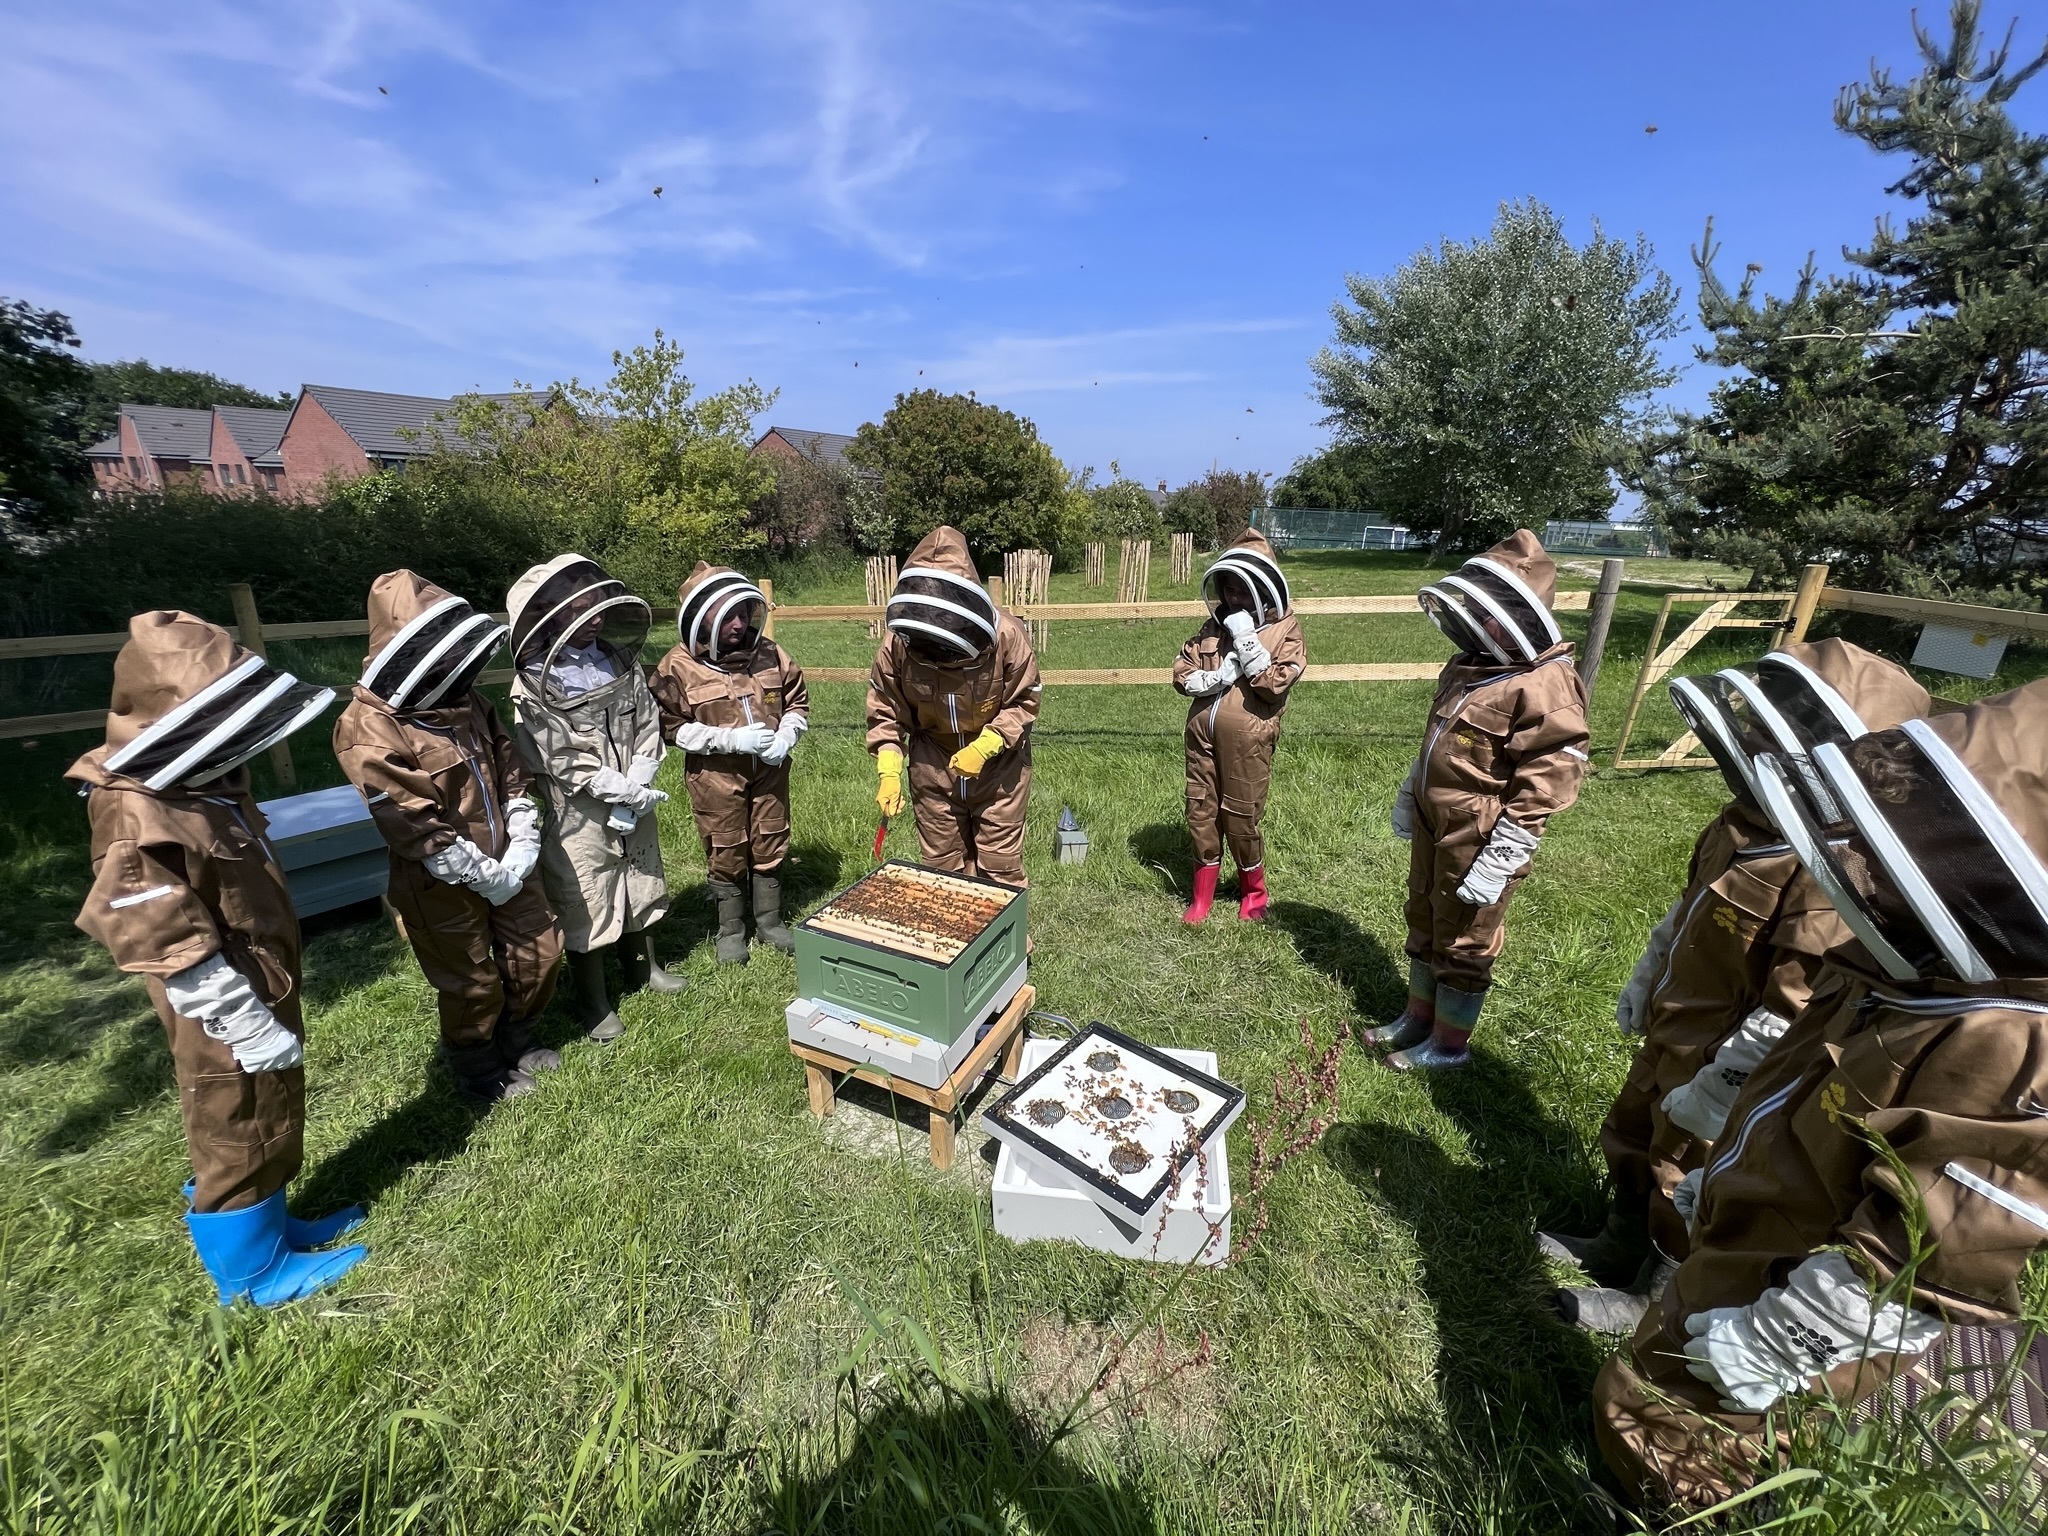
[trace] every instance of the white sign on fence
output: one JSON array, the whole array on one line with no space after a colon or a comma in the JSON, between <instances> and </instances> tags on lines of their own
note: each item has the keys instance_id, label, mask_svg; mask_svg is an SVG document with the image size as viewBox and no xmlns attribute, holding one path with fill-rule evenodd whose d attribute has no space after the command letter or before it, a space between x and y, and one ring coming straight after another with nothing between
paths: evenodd
<instances>
[{"instance_id":1,"label":"white sign on fence","mask_svg":"<svg viewBox=\"0 0 2048 1536\"><path fill-rule=\"evenodd\" d=\"M1989 679L1999 669L2008 641L2007 636L1929 623L1923 630L1911 660L1914 666L1980 679Z\"/></svg>"}]
</instances>

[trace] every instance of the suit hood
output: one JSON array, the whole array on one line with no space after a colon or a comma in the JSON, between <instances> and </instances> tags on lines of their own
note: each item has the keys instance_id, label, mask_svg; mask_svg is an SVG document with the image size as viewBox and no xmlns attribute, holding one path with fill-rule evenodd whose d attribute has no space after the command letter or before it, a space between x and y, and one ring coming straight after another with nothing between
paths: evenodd
<instances>
[{"instance_id":1,"label":"suit hood","mask_svg":"<svg viewBox=\"0 0 2048 1536\"><path fill-rule=\"evenodd\" d=\"M1255 530L1248 529L1212 563L1203 577L1202 592L1213 618L1222 622L1221 579L1226 575L1234 578L1252 595L1254 624L1262 628L1286 616L1291 607L1291 593L1271 544Z\"/></svg>"},{"instance_id":2,"label":"suit hood","mask_svg":"<svg viewBox=\"0 0 2048 1536\"><path fill-rule=\"evenodd\" d=\"M371 649L357 687L393 710L412 712L453 703L468 691L508 636L508 627L412 571L403 569L381 575L372 585L367 603Z\"/></svg>"},{"instance_id":3,"label":"suit hood","mask_svg":"<svg viewBox=\"0 0 2048 1536\"><path fill-rule=\"evenodd\" d=\"M1515 533L1418 593L1418 602L1435 624L1462 652L1510 665L1529 664L1563 642L1552 612L1555 596L1555 564L1534 533L1520 528Z\"/></svg>"},{"instance_id":4,"label":"suit hood","mask_svg":"<svg viewBox=\"0 0 2048 1536\"><path fill-rule=\"evenodd\" d=\"M691 656L712 663L751 653L764 631L768 606L766 596L756 584L735 569L699 561L678 591L678 639ZM744 609L748 613L748 630L735 646L723 647L718 632L734 611Z\"/></svg>"},{"instance_id":5,"label":"suit hood","mask_svg":"<svg viewBox=\"0 0 2048 1536\"><path fill-rule=\"evenodd\" d=\"M651 607L589 558L570 552L526 571L512 587L506 600L515 671L539 681L552 669L559 651L573 642L598 646L612 653L622 668L636 663L651 626Z\"/></svg>"},{"instance_id":6,"label":"suit hood","mask_svg":"<svg viewBox=\"0 0 2048 1536\"><path fill-rule=\"evenodd\" d=\"M919 542L903 565L884 614L890 632L913 651L935 662L963 662L987 654L995 645L1001 614L980 580L963 535L955 528L942 525Z\"/></svg>"}]
</instances>

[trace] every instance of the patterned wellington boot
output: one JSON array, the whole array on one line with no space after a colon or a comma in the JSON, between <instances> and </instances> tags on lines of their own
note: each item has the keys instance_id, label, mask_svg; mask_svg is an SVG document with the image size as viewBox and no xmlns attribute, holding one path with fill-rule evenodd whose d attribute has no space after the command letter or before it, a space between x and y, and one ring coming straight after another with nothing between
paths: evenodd
<instances>
[{"instance_id":1,"label":"patterned wellington boot","mask_svg":"<svg viewBox=\"0 0 2048 1536\"><path fill-rule=\"evenodd\" d=\"M1389 1023L1363 1031L1360 1038L1367 1047L1380 1050L1401 1050L1417 1045L1428 1037L1434 1022L1436 983L1427 962L1411 958L1408 997L1403 1012Z\"/></svg>"},{"instance_id":2,"label":"patterned wellington boot","mask_svg":"<svg viewBox=\"0 0 2048 1536\"><path fill-rule=\"evenodd\" d=\"M1383 1058L1387 1067L1400 1072L1451 1070L1465 1065L1470 1061L1469 1040L1483 1008L1486 992L1467 993L1440 983L1437 988L1435 1003L1435 1019L1430 1037L1414 1046Z\"/></svg>"}]
</instances>

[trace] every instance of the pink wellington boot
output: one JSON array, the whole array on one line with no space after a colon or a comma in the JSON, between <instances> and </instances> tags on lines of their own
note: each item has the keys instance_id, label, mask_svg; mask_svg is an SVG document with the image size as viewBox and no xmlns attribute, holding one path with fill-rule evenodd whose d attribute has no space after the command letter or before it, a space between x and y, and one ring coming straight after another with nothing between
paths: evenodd
<instances>
[{"instance_id":1,"label":"pink wellington boot","mask_svg":"<svg viewBox=\"0 0 2048 1536\"><path fill-rule=\"evenodd\" d=\"M1220 862L1195 866L1192 898L1181 920L1187 925L1200 925L1209 914L1214 901L1220 870Z\"/></svg>"},{"instance_id":2,"label":"pink wellington boot","mask_svg":"<svg viewBox=\"0 0 2048 1536\"><path fill-rule=\"evenodd\" d=\"M1250 869L1239 869L1240 900L1238 916L1241 921L1252 922L1262 921L1268 906L1268 897L1261 865Z\"/></svg>"}]
</instances>

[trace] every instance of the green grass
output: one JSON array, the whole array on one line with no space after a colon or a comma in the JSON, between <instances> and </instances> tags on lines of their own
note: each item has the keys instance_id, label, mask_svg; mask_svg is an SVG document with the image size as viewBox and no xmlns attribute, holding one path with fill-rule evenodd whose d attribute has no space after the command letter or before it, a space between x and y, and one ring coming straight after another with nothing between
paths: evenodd
<instances>
[{"instance_id":1,"label":"green grass","mask_svg":"<svg viewBox=\"0 0 2048 1536\"><path fill-rule=\"evenodd\" d=\"M0 744L0 1385L6 1518L13 1529L616 1531L1537 1531L1592 1528L1573 1486L1592 1458L1585 1397L1603 1350L1545 1323L1535 1226L1593 1216L1601 1199L1595 1128L1628 1060L1610 1004L1721 794L1712 774L1598 775L1555 828L1520 899L1474 1067L1436 1082L1395 1078L1353 1051L1342 1065L1338 1124L1271 1185L1272 1226L1243 1265L1190 1275L993 1235L982 1157L935 1174L916 1128L849 1107L824 1128L810 1120L781 1022L794 967L766 950L739 971L712 966L702 860L679 792L662 814L674 910L658 936L691 990L626 1003L627 1036L603 1050L578 1042L538 1095L475 1119L431 1067L434 1004L409 955L383 924L315 925L308 952L310 1126L298 1210L366 1200L371 1256L334 1295L275 1315L216 1309L177 1217L184 1154L168 1060L144 995L69 925L86 877L82 809L56 778L83 738ZM1405 854L1385 814L1421 730L1428 684L1304 686L1290 707L1267 824L1274 921L1182 929L1181 704L1163 689L1049 689L1039 730L1029 858L1040 1006L1166 1044L1213 1048L1263 1118L1306 1019L1320 1041L1399 1006ZM794 896L806 908L866 870L875 821L858 686L814 688L814 729L796 755ZM1418 660L1444 651L1420 619L1308 619L1319 660ZM1052 665L1163 664L1189 625L1055 625ZM1288 562L1298 591L1410 590L1419 567L1402 557L1312 556ZM1639 662L1655 598L1626 598L1594 713L1609 740ZM1118 1390L1069 1421L1073 1391L1118 1329L1141 1337ZM815 666L865 662L859 625L789 625L783 642ZM1052 862L1052 825L1069 804L1093 838L1084 867ZM302 788L338 779L318 729L296 742ZM301 647L308 674L345 677L358 646ZM1700 665L1754 656L1742 635ZM2039 658L2016 649L2011 684Z\"/></svg>"}]
</instances>

